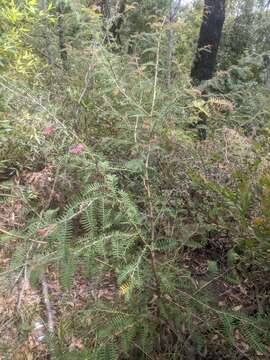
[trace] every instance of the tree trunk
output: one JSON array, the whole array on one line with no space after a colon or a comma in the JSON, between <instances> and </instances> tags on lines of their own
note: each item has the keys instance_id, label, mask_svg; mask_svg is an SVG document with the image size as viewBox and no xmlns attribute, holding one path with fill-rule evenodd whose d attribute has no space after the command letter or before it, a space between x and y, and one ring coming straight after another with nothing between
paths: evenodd
<instances>
[{"instance_id":1,"label":"tree trunk","mask_svg":"<svg viewBox=\"0 0 270 360\"><path fill-rule=\"evenodd\" d=\"M110 33L112 34L114 40L120 45L121 45L120 30L121 26L123 22L123 17L126 7L126 0L121 0L118 6L118 13L117 17L114 21L110 29Z\"/></svg>"},{"instance_id":2,"label":"tree trunk","mask_svg":"<svg viewBox=\"0 0 270 360\"><path fill-rule=\"evenodd\" d=\"M223 24L225 19L225 0L205 0L203 15L203 19L201 25L198 43L197 50L193 65L191 72L191 76L195 84L196 83L200 83L201 81L211 79L215 70L216 60L218 49L222 31Z\"/></svg>"},{"instance_id":3,"label":"tree trunk","mask_svg":"<svg viewBox=\"0 0 270 360\"><path fill-rule=\"evenodd\" d=\"M64 70L68 70L68 57L66 45L65 40L63 25L64 7L61 3L57 8L57 25L58 39L59 45L60 55L62 62L63 68Z\"/></svg>"},{"instance_id":4,"label":"tree trunk","mask_svg":"<svg viewBox=\"0 0 270 360\"><path fill-rule=\"evenodd\" d=\"M103 19L110 19L111 13L110 9L111 5L109 0L103 0L98 4L100 4L102 16L103 16Z\"/></svg>"},{"instance_id":5,"label":"tree trunk","mask_svg":"<svg viewBox=\"0 0 270 360\"><path fill-rule=\"evenodd\" d=\"M174 31L171 27L167 31L167 35L168 41L166 59L166 87L169 88L171 87L172 79L171 69L173 53L174 35ZM175 21L177 14L181 4L181 0L171 0L170 3L170 9L168 18L167 23L170 25Z\"/></svg>"},{"instance_id":6,"label":"tree trunk","mask_svg":"<svg viewBox=\"0 0 270 360\"><path fill-rule=\"evenodd\" d=\"M120 33L120 29L123 21L123 16L125 11L126 5L126 0L121 0L117 1L116 8L116 13L115 15L113 10L111 2L108 0L102 0L100 3L102 15L103 15L104 27L104 31L106 34L106 42L109 43L115 42L121 45ZM109 23L109 28L107 24L107 23Z\"/></svg>"},{"instance_id":7,"label":"tree trunk","mask_svg":"<svg viewBox=\"0 0 270 360\"><path fill-rule=\"evenodd\" d=\"M39 0L38 3L38 7L40 10L44 10L44 9L46 5L46 0Z\"/></svg>"},{"instance_id":8,"label":"tree trunk","mask_svg":"<svg viewBox=\"0 0 270 360\"><path fill-rule=\"evenodd\" d=\"M41 54L44 55L47 60L49 65L52 65L53 61L52 62L51 46L49 37L47 31L45 30L44 32L45 48L44 54L42 51ZM39 10L44 11L46 11L47 7L47 5L46 0L39 0L38 2L38 6ZM48 25L47 18L44 19L43 22L45 29Z\"/></svg>"}]
</instances>

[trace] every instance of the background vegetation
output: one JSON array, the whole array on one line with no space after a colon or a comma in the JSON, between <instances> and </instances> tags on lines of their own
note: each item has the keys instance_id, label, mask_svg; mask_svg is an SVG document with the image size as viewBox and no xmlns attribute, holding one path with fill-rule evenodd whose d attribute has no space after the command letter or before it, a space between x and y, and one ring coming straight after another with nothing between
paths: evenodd
<instances>
[{"instance_id":1,"label":"background vegetation","mask_svg":"<svg viewBox=\"0 0 270 360\"><path fill-rule=\"evenodd\" d=\"M0 306L0 357L7 359L268 359L270 354L269 316L270 194L269 156L270 116L269 88L270 64L270 19L267 1L227 0L226 15L214 78L195 86L190 77L202 17L203 1L194 1L187 5L180 2L142 0L135 2L72 0L0 0L0 244L1 289ZM208 135L204 141L200 141L201 130Z\"/></svg>"}]
</instances>

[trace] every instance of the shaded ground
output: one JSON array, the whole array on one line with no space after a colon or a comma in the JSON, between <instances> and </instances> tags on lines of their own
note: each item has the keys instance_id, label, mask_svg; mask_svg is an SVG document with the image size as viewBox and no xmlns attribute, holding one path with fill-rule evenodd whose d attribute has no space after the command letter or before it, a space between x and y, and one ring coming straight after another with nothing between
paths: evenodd
<instances>
[{"instance_id":1,"label":"shaded ground","mask_svg":"<svg viewBox=\"0 0 270 360\"><path fill-rule=\"evenodd\" d=\"M86 278L79 267L70 290L64 290L60 287L57 270L50 266L47 270L45 277L48 288L49 300L44 297L41 284L31 285L28 280L28 266L21 267L19 271L13 272L10 267L13 251L21 242L20 236L9 236L15 231L24 227L26 219L22 194L22 189L32 192L34 197L38 198L41 206L45 206L54 201L61 202L61 197L54 189L54 182L49 166L38 173L24 172L18 177L14 177L9 185L8 195L6 202L0 204L0 226L1 232L0 265L2 274L0 288L0 354L3 359L25 360L48 359L48 349L44 337L48 329L48 307L45 303L49 301L52 314L54 331L62 338L65 344L65 348L71 351L80 350L87 346L91 347L92 339L90 335L84 334L82 339L80 332L76 330L76 318L78 311L83 310L101 299L105 301L114 302L116 295L113 275L109 272L102 278ZM221 309L231 308L236 314L240 311L249 315L262 314L269 299L269 288L267 284L262 288L261 284L251 283L244 279L236 284L229 278L225 255L227 251L225 238L212 239L205 248L196 250L184 249L179 258L182 267L190 271L195 282L197 289L195 293L206 292L211 296ZM211 360L218 359L226 359L223 347L223 339L218 335L213 334L209 340L208 354L194 358ZM235 336L239 355L235 359L266 359L269 357L259 352L255 355L251 355L249 346L236 331ZM217 273L209 273L209 262L214 260L221 270ZM91 327L91 316L88 323L83 325ZM39 240L33 240L39 247Z\"/></svg>"}]
</instances>

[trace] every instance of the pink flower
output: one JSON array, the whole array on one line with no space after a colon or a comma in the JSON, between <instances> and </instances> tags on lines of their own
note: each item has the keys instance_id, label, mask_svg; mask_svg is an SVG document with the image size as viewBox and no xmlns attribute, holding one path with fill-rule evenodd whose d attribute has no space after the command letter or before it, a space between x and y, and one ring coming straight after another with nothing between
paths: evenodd
<instances>
[{"instance_id":1,"label":"pink flower","mask_svg":"<svg viewBox=\"0 0 270 360\"><path fill-rule=\"evenodd\" d=\"M48 136L52 134L54 132L55 128L53 125L49 125L45 127L45 129L44 127L42 131L43 135Z\"/></svg>"},{"instance_id":2,"label":"pink flower","mask_svg":"<svg viewBox=\"0 0 270 360\"><path fill-rule=\"evenodd\" d=\"M69 153L77 154L81 153L84 149L84 145L82 144L78 144L70 148L69 149Z\"/></svg>"}]
</instances>

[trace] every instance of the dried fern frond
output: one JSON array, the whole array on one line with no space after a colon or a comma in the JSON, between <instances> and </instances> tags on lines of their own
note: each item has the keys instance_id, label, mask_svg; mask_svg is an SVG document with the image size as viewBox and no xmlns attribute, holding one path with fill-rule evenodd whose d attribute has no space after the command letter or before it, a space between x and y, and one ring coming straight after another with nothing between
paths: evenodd
<instances>
[{"instance_id":1,"label":"dried fern frond","mask_svg":"<svg viewBox=\"0 0 270 360\"><path fill-rule=\"evenodd\" d=\"M220 111L226 111L233 112L235 108L234 104L230 100L222 98L216 97L212 97L208 100L208 104L212 106L215 110Z\"/></svg>"}]
</instances>

